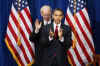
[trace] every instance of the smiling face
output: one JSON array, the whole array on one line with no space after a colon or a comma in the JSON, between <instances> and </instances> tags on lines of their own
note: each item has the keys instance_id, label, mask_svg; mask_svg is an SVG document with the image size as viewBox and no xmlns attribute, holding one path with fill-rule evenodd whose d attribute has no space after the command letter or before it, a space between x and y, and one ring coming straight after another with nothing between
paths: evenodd
<instances>
[{"instance_id":1,"label":"smiling face","mask_svg":"<svg viewBox=\"0 0 100 66\"><path fill-rule=\"evenodd\" d=\"M56 24L60 24L60 23L64 16L62 11L60 10L55 10L52 17L53 17L54 21Z\"/></svg>"},{"instance_id":2,"label":"smiling face","mask_svg":"<svg viewBox=\"0 0 100 66\"><path fill-rule=\"evenodd\" d=\"M46 9L48 10L43 10L42 15L43 19L47 21L49 21L51 18L51 13L50 9Z\"/></svg>"},{"instance_id":3,"label":"smiling face","mask_svg":"<svg viewBox=\"0 0 100 66\"><path fill-rule=\"evenodd\" d=\"M44 18L42 19L48 22L51 18L51 10L50 6L46 5L44 5L41 9L41 16Z\"/></svg>"}]
</instances>

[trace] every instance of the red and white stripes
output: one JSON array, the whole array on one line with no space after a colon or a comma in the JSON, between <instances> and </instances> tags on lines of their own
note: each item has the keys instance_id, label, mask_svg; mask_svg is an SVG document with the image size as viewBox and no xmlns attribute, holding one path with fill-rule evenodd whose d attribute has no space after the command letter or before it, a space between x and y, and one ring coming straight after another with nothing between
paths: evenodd
<instances>
[{"instance_id":1,"label":"red and white stripes","mask_svg":"<svg viewBox=\"0 0 100 66\"><path fill-rule=\"evenodd\" d=\"M29 7L24 8L23 10L19 12L17 11L16 10L12 4L11 12L9 18L9 20L7 30L6 39L5 37L7 44L7 45L9 48L11 52L15 57L16 55L16 58L14 57L17 63L21 66L26 66L28 64L32 63L34 60L34 43L31 43L29 39L29 36L32 31L32 22L30 13L29 8ZM18 40L19 42L21 44L18 44Z\"/></svg>"},{"instance_id":2,"label":"red and white stripes","mask_svg":"<svg viewBox=\"0 0 100 66\"><path fill-rule=\"evenodd\" d=\"M84 65L85 63L85 66L88 62L92 62L93 60L93 54L95 53L93 40L92 37L92 31L90 26L90 22L86 8L84 8L78 12L74 15L72 14L69 8L68 7L65 21L65 24L70 25L70 26L72 29L73 33L72 34L72 39L74 34L76 41L75 48L70 48L68 52L68 53L73 65L78 66Z\"/></svg>"}]
</instances>

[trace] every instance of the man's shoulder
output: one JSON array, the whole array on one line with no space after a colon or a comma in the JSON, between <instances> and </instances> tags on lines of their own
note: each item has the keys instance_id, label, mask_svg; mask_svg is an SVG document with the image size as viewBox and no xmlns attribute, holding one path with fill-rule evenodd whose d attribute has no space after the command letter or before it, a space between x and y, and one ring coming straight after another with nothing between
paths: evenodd
<instances>
[{"instance_id":1,"label":"man's shoulder","mask_svg":"<svg viewBox=\"0 0 100 66\"><path fill-rule=\"evenodd\" d=\"M50 23L52 24L48 24L44 27L49 28L54 24Z\"/></svg>"},{"instance_id":2,"label":"man's shoulder","mask_svg":"<svg viewBox=\"0 0 100 66\"><path fill-rule=\"evenodd\" d=\"M68 25L62 24L62 28L66 30L71 31L71 27Z\"/></svg>"}]
</instances>

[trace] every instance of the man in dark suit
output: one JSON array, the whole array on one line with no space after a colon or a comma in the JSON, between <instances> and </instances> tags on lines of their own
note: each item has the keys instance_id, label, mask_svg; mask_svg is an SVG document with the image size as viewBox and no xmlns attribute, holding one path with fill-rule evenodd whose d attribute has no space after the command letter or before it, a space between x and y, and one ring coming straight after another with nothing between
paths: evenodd
<instances>
[{"instance_id":1,"label":"man in dark suit","mask_svg":"<svg viewBox=\"0 0 100 66\"><path fill-rule=\"evenodd\" d=\"M42 41L45 45L45 47L41 50L43 50L42 54L43 53L41 57L43 57L41 59L40 66L66 66L66 62L68 65L67 57L67 53L66 55L67 50L71 47L72 43L71 34L71 28L70 27L63 24L61 22L64 16L63 11L61 9L57 8L58 9L55 9L52 16L54 21L50 24L44 27L42 31L41 38L40 42L42 43Z\"/></svg>"},{"instance_id":2,"label":"man in dark suit","mask_svg":"<svg viewBox=\"0 0 100 66\"><path fill-rule=\"evenodd\" d=\"M39 66L40 62L39 64L42 52L41 48L44 46L40 44L39 40L40 40L42 28L48 24L51 24L51 10L50 6L46 5L42 6L40 11L41 13L42 18L44 19L39 22L39 21L37 18L33 26L33 32L31 34L29 39L31 39L29 40L35 43L35 64L32 66ZM44 43L43 42L43 44L44 44Z\"/></svg>"}]
</instances>

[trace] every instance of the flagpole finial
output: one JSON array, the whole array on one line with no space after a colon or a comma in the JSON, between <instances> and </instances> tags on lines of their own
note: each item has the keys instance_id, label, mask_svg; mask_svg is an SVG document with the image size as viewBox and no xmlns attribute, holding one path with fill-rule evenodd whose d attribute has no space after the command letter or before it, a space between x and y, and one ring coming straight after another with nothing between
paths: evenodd
<instances>
[{"instance_id":1,"label":"flagpole finial","mask_svg":"<svg viewBox=\"0 0 100 66\"><path fill-rule=\"evenodd\" d=\"M76 4L77 4L76 0L74 0L74 15L76 12Z\"/></svg>"}]
</instances>

